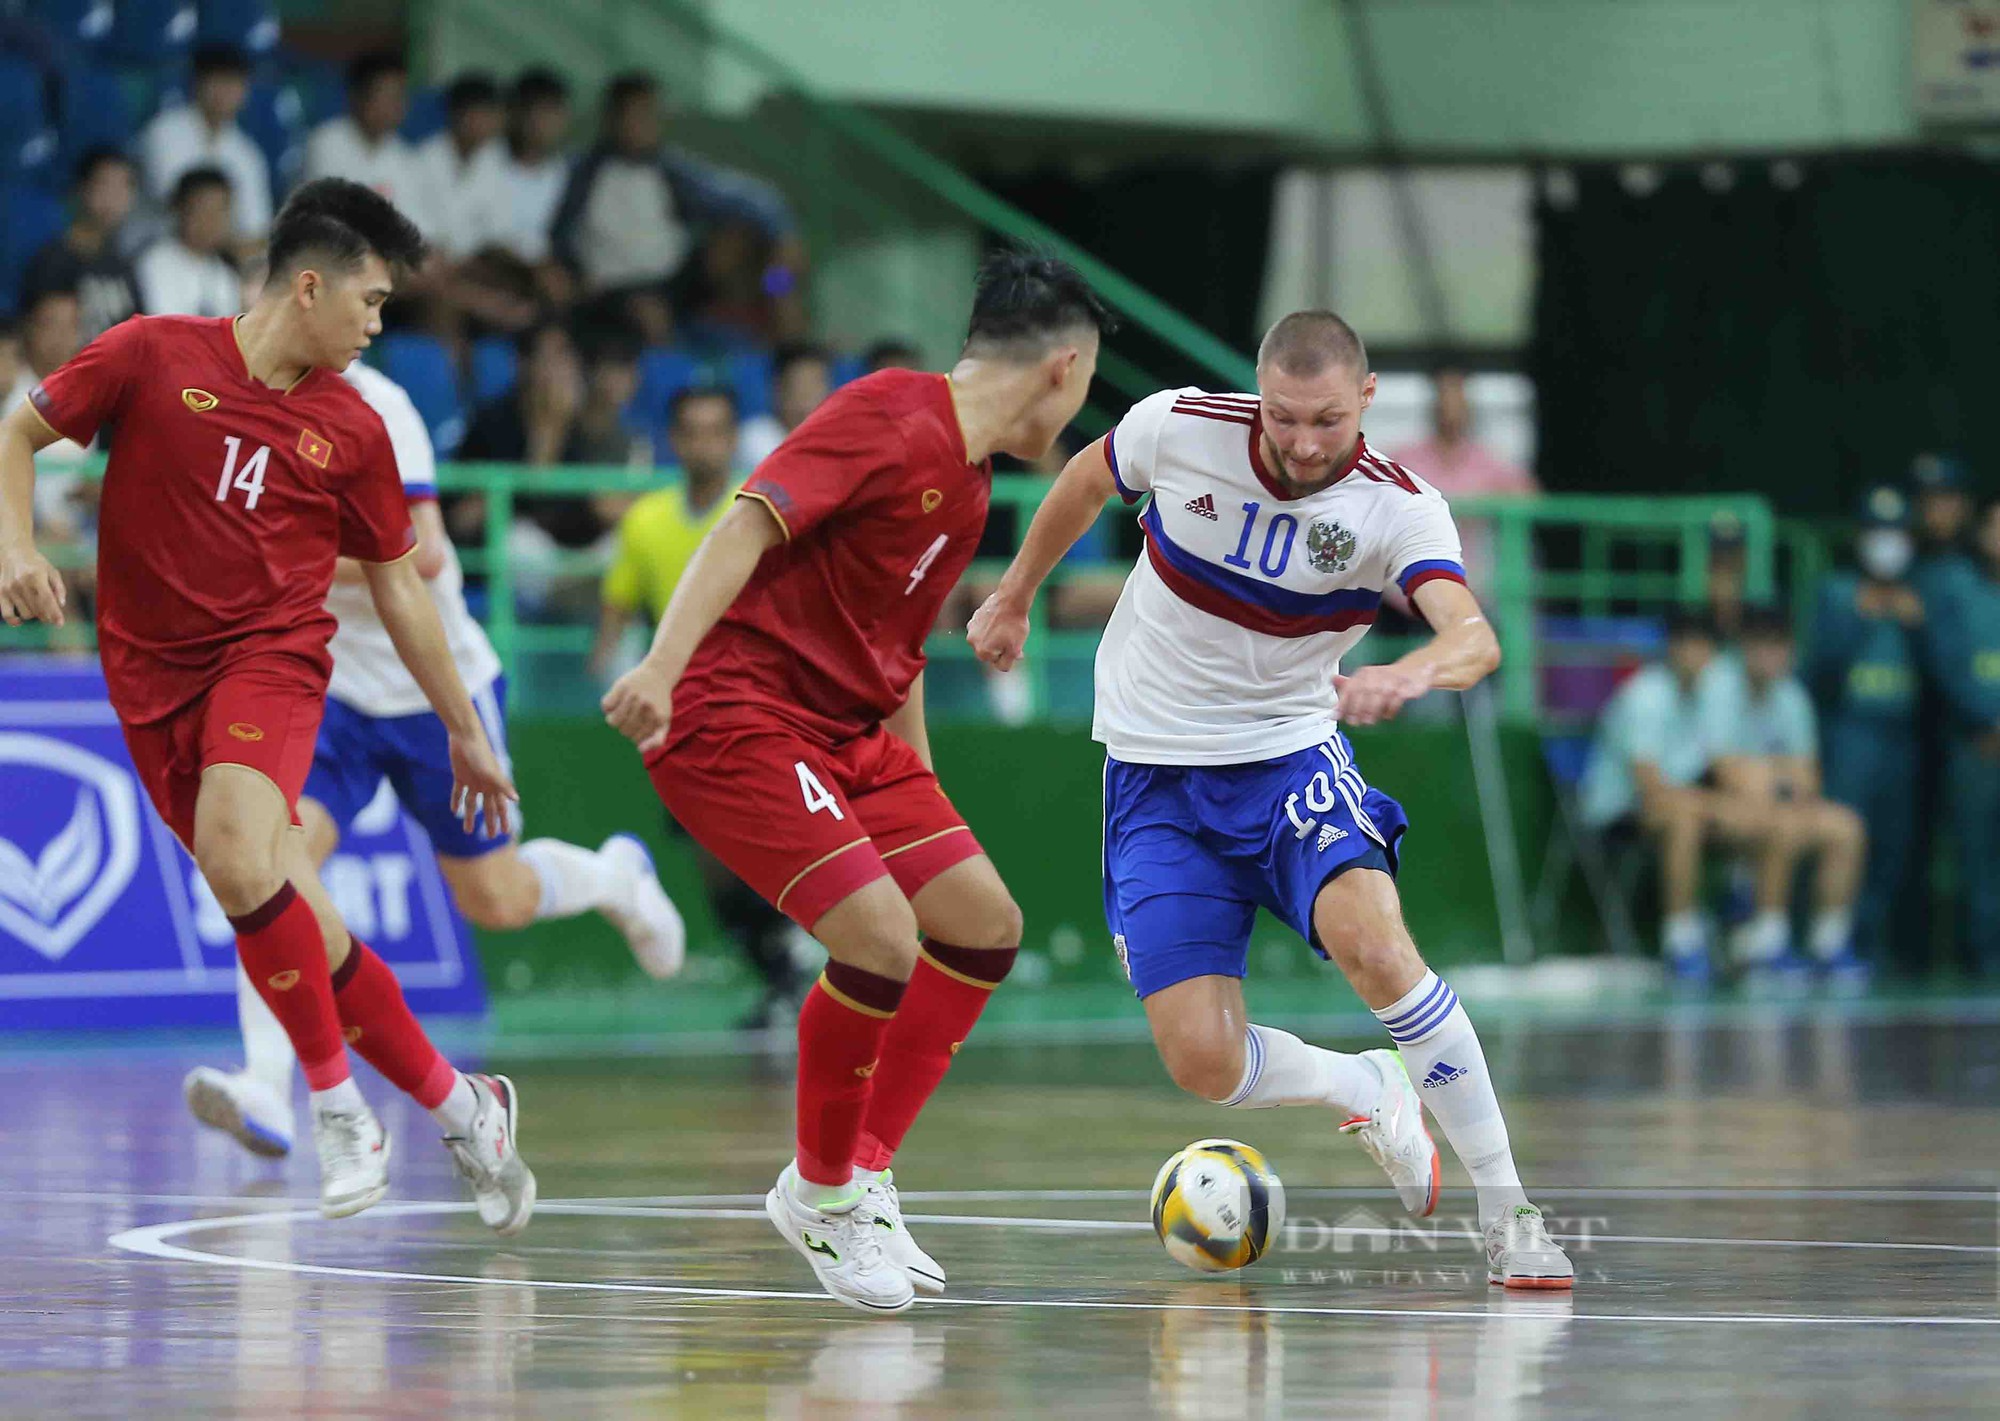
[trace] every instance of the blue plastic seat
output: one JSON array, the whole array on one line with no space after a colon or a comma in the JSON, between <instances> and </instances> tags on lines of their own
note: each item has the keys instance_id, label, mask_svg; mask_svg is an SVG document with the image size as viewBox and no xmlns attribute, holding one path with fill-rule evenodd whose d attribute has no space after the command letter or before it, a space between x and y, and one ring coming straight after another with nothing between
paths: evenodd
<instances>
[{"instance_id":1,"label":"blue plastic seat","mask_svg":"<svg viewBox=\"0 0 2000 1421\"><path fill-rule=\"evenodd\" d=\"M0 182L0 211L6 214L5 222L0 222L0 313L11 314L17 309L26 266L38 250L62 231L67 220L63 202L37 184L22 181Z\"/></svg>"},{"instance_id":2,"label":"blue plastic seat","mask_svg":"<svg viewBox=\"0 0 2000 1421\"><path fill-rule=\"evenodd\" d=\"M199 27L195 0L115 0L108 44L111 52L121 59L153 69L179 61L192 47Z\"/></svg>"},{"instance_id":3,"label":"blue plastic seat","mask_svg":"<svg viewBox=\"0 0 2000 1421\"><path fill-rule=\"evenodd\" d=\"M198 0L198 40L203 43L224 43L236 46L253 57L268 53L275 48L281 32L276 10L267 0Z\"/></svg>"},{"instance_id":4,"label":"blue plastic seat","mask_svg":"<svg viewBox=\"0 0 2000 1421\"><path fill-rule=\"evenodd\" d=\"M434 336L411 332L399 332L380 337L374 348L374 362L383 373L402 387L424 419L439 458L450 458L464 438L467 422L458 379L448 348Z\"/></svg>"},{"instance_id":5,"label":"blue plastic seat","mask_svg":"<svg viewBox=\"0 0 2000 1421\"><path fill-rule=\"evenodd\" d=\"M632 414L636 422L646 428L657 429L665 424L668 406L675 394L701 380L702 364L693 354L679 347L656 346L648 348L641 354L639 388L633 402Z\"/></svg>"},{"instance_id":6,"label":"blue plastic seat","mask_svg":"<svg viewBox=\"0 0 2000 1421\"><path fill-rule=\"evenodd\" d=\"M434 87L410 89L406 117L398 132L411 145L422 143L445 128L447 119L443 91Z\"/></svg>"},{"instance_id":7,"label":"blue plastic seat","mask_svg":"<svg viewBox=\"0 0 2000 1421\"><path fill-rule=\"evenodd\" d=\"M480 338L473 343L470 356L471 403L478 407L511 391L516 385L518 358L515 342L507 337L490 336Z\"/></svg>"},{"instance_id":8,"label":"blue plastic seat","mask_svg":"<svg viewBox=\"0 0 2000 1421\"><path fill-rule=\"evenodd\" d=\"M47 111L43 71L35 65L12 54L0 54L0 181L30 177L51 185L61 186L56 169L57 132Z\"/></svg>"},{"instance_id":9,"label":"blue plastic seat","mask_svg":"<svg viewBox=\"0 0 2000 1421\"><path fill-rule=\"evenodd\" d=\"M88 62L76 62L65 66L61 76L59 106L61 142L64 169L74 172L75 161L86 151L99 147L111 147L130 152L137 132L123 82L111 68Z\"/></svg>"},{"instance_id":10,"label":"blue plastic seat","mask_svg":"<svg viewBox=\"0 0 2000 1421\"><path fill-rule=\"evenodd\" d=\"M774 371L774 361L770 353L762 351L738 352L729 357L727 364L729 383L736 396L740 418L747 419L770 412L772 407L771 388Z\"/></svg>"}]
</instances>

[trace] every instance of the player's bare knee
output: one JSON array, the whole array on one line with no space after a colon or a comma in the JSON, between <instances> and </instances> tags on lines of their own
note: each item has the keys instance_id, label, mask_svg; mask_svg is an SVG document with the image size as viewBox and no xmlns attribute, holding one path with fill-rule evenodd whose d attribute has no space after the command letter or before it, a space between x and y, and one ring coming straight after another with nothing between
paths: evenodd
<instances>
[{"instance_id":1,"label":"player's bare knee","mask_svg":"<svg viewBox=\"0 0 2000 1421\"><path fill-rule=\"evenodd\" d=\"M984 915L986 920L980 932L972 935L978 940L957 944L968 948L987 949L1015 948L1021 944L1025 921L1022 912L1011 896L1002 892Z\"/></svg>"},{"instance_id":2,"label":"player's bare knee","mask_svg":"<svg viewBox=\"0 0 2000 1421\"><path fill-rule=\"evenodd\" d=\"M1243 1049L1241 1036L1219 1029L1202 1029L1162 1037L1158 1042L1159 1051L1170 1076L1177 1086L1195 1096L1211 1102L1225 1101L1235 1093L1243 1075Z\"/></svg>"},{"instance_id":3,"label":"player's bare knee","mask_svg":"<svg viewBox=\"0 0 2000 1421\"><path fill-rule=\"evenodd\" d=\"M495 881L490 875L476 874L453 875L450 883L453 899L459 910L470 923L482 929L505 931L524 927L533 921L538 901L539 885L533 895L519 890L512 884Z\"/></svg>"},{"instance_id":4,"label":"player's bare knee","mask_svg":"<svg viewBox=\"0 0 2000 1421\"><path fill-rule=\"evenodd\" d=\"M198 867L225 913L237 917L251 912L271 898L285 882L271 846L227 819L197 824L193 852Z\"/></svg>"}]
</instances>

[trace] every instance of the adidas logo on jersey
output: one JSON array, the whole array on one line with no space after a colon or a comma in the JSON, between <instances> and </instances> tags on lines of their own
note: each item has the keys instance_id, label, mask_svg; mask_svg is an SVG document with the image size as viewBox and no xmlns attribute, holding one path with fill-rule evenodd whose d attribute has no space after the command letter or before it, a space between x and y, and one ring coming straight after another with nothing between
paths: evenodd
<instances>
[{"instance_id":1,"label":"adidas logo on jersey","mask_svg":"<svg viewBox=\"0 0 2000 1421\"><path fill-rule=\"evenodd\" d=\"M1455 1066L1447 1061L1439 1060L1420 1083L1424 1089L1433 1089L1449 1084L1467 1074L1466 1069Z\"/></svg>"},{"instance_id":2,"label":"adidas logo on jersey","mask_svg":"<svg viewBox=\"0 0 2000 1421\"><path fill-rule=\"evenodd\" d=\"M1316 845L1316 850L1322 852L1335 843L1347 837L1347 831L1337 826L1331 825L1321 827Z\"/></svg>"},{"instance_id":3,"label":"adidas logo on jersey","mask_svg":"<svg viewBox=\"0 0 2000 1421\"><path fill-rule=\"evenodd\" d=\"M1185 507L1187 511L1211 521L1220 521L1212 496L1208 494L1203 494L1187 503Z\"/></svg>"}]
</instances>

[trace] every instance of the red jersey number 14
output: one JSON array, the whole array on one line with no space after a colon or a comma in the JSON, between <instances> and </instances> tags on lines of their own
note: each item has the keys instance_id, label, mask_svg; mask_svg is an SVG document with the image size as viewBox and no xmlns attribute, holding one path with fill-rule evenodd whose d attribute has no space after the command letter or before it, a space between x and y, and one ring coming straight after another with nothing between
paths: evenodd
<instances>
[{"instance_id":1,"label":"red jersey number 14","mask_svg":"<svg viewBox=\"0 0 2000 1421\"><path fill-rule=\"evenodd\" d=\"M264 478L270 454L270 447L261 445L238 467L242 440L236 436L225 436L226 455L215 495L217 501L226 503L232 490L240 490L246 494L245 506L247 511L254 511L264 489Z\"/></svg>"}]
</instances>

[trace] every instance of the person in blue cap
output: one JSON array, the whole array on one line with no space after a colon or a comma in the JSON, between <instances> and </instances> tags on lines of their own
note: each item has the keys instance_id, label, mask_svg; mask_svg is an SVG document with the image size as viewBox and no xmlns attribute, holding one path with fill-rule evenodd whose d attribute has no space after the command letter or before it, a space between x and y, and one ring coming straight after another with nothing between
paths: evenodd
<instances>
[{"instance_id":1,"label":"person in blue cap","mask_svg":"<svg viewBox=\"0 0 2000 1421\"><path fill-rule=\"evenodd\" d=\"M1951 597L1977 577L1977 566L1966 550L1966 537L1974 509L1966 467L1954 456L1925 452L1912 459L1909 476L1917 554L1910 581L1933 614L1941 612Z\"/></svg>"},{"instance_id":2,"label":"person in blue cap","mask_svg":"<svg viewBox=\"0 0 2000 1421\"><path fill-rule=\"evenodd\" d=\"M1931 665L1949 730L1945 795L1958 848L1962 959L1978 976L2000 977L2000 802L2000 498L1985 502L1975 523L1975 544L1979 557L1954 594L1948 618L1932 610L1927 639Z\"/></svg>"},{"instance_id":3,"label":"person in blue cap","mask_svg":"<svg viewBox=\"0 0 2000 1421\"><path fill-rule=\"evenodd\" d=\"M1904 917L1896 909L1910 900L1917 828L1913 790L1919 775L1919 641L1925 606L1908 580L1916 554L1907 496L1891 485L1877 485L1864 495L1853 567L1830 574L1820 586L1802 675L1819 709L1825 789L1829 797L1853 809L1868 827L1868 855L1854 926L1855 951L1835 970L1854 979L1889 961Z\"/></svg>"}]
</instances>

